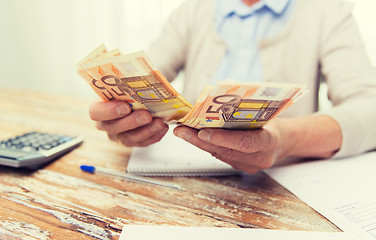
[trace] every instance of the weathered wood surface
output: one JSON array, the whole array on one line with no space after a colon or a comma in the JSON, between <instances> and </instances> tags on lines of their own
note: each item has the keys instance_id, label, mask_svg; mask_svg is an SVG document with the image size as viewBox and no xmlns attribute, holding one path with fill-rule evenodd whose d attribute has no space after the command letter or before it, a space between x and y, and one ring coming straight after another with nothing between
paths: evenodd
<instances>
[{"instance_id":1,"label":"weathered wood surface","mask_svg":"<svg viewBox=\"0 0 376 240\"><path fill-rule=\"evenodd\" d=\"M85 140L83 145L41 169L34 171L0 167L0 239L118 239L124 224L156 224L186 226L238 227L295 230L322 231L339 231L336 227L265 174L210 178L192 178L178 177L158 178L158 180L174 183L184 187L186 191L176 190L107 176L84 173L78 167L84 163L124 171L131 150L108 140L106 134L95 129L94 124L88 117L88 108L91 101L80 99L14 90L0 90L0 140L28 131L36 130L84 136Z\"/></svg>"}]
</instances>

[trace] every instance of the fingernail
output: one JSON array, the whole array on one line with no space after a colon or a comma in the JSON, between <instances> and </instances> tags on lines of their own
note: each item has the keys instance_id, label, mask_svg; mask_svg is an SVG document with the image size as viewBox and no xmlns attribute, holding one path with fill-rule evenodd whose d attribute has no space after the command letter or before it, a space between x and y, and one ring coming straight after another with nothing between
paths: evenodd
<instances>
[{"instance_id":1,"label":"fingernail","mask_svg":"<svg viewBox=\"0 0 376 240\"><path fill-rule=\"evenodd\" d=\"M178 136L183 139L187 141L189 141L189 140L191 137L192 136L191 133L184 131L180 132L182 133L178 133Z\"/></svg>"},{"instance_id":2,"label":"fingernail","mask_svg":"<svg viewBox=\"0 0 376 240\"><path fill-rule=\"evenodd\" d=\"M136 115L136 120L138 123L143 125L149 123L149 119L145 116L141 114L137 116Z\"/></svg>"},{"instance_id":3,"label":"fingernail","mask_svg":"<svg viewBox=\"0 0 376 240\"><path fill-rule=\"evenodd\" d=\"M205 141L210 141L211 139L211 133L212 135L211 131L207 130L201 130L200 132L199 130L198 136L199 138Z\"/></svg>"},{"instance_id":4,"label":"fingernail","mask_svg":"<svg viewBox=\"0 0 376 240\"><path fill-rule=\"evenodd\" d=\"M119 116L123 116L129 113L129 108L123 103L119 103L116 108L116 110Z\"/></svg>"},{"instance_id":5,"label":"fingernail","mask_svg":"<svg viewBox=\"0 0 376 240\"><path fill-rule=\"evenodd\" d=\"M165 125L159 122L156 122L152 124L150 128L151 131L153 132L157 132L163 129L164 126Z\"/></svg>"}]
</instances>

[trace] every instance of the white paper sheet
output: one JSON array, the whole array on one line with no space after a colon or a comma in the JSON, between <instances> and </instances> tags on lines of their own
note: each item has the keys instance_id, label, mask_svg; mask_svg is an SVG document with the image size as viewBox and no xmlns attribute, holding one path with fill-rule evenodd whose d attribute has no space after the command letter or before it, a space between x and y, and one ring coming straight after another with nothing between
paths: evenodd
<instances>
[{"instance_id":1,"label":"white paper sheet","mask_svg":"<svg viewBox=\"0 0 376 240\"><path fill-rule=\"evenodd\" d=\"M229 165L217 159L210 154L179 138L173 134L173 130L174 124L161 141L148 147L144 148L135 147L132 151L127 168L127 172L138 175L149 176L212 176L231 175L240 173Z\"/></svg>"},{"instance_id":2,"label":"white paper sheet","mask_svg":"<svg viewBox=\"0 0 376 240\"><path fill-rule=\"evenodd\" d=\"M182 227L139 225L125 225L119 240L213 240L211 239L220 240L227 240L232 239L247 240L245 239L254 240L254 239L261 240L283 240L281 239L298 240L354 240L353 236L347 233L341 232L334 232L330 233L324 232L286 231L254 229L232 228L198 227Z\"/></svg>"},{"instance_id":3,"label":"white paper sheet","mask_svg":"<svg viewBox=\"0 0 376 240\"><path fill-rule=\"evenodd\" d=\"M376 152L373 152L346 159L326 160L320 160L272 169L265 171L274 179L335 224L346 232L351 231L364 240L376 240Z\"/></svg>"}]
</instances>

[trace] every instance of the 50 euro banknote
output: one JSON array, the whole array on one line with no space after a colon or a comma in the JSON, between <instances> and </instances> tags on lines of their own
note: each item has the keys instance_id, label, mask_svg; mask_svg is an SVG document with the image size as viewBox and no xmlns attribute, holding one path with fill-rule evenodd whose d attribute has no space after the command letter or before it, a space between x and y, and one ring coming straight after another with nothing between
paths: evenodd
<instances>
[{"instance_id":1,"label":"50 euro banknote","mask_svg":"<svg viewBox=\"0 0 376 240\"><path fill-rule=\"evenodd\" d=\"M247 129L257 129L265 125L267 122L276 117L283 111L293 104L296 100L302 96L305 92L303 87L295 84L281 83L269 83L265 82L261 83L241 82L230 80L220 82L215 86L207 86L202 92L193 108L180 122L185 125L198 129L205 128Z\"/></svg>"},{"instance_id":2,"label":"50 euro banknote","mask_svg":"<svg viewBox=\"0 0 376 240\"><path fill-rule=\"evenodd\" d=\"M180 119L188 113L193 106L179 94L162 74L156 69L143 51L133 53L124 55L117 49L108 52L104 45L101 45L78 63L77 70L80 76L86 80L103 101L121 100L129 102L134 110L143 109L149 110L154 116L159 117L167 121L171 121Z\"/></svg>"},{"instance_id":3,"label":"50 euro banknote","mask_svg":"<svg viewBox=\"0 0 376 240\"><path fill-rule=\"evenodd\" d=\"M109 51L103 44L89 54L77 64L77 70L80 76L86 80L103 101L123 100L131 104L133 110L147 109L155 116L163 119L168 122L175 122L195 128L259 129L298 99L304 92L304 87L295 84L277 83L258 83L241 82L230 80L219 83L215 86L208 86L203 90L194 106L181 96L161 73L156 69L143 51L124 55L117 49Z\"/></svg>"}]
</instances>

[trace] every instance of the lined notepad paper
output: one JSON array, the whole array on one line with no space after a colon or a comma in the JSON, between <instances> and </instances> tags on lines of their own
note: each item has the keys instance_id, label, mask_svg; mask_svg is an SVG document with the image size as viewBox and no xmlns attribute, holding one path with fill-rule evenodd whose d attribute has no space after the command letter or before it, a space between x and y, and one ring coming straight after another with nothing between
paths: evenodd
<instances>
[{"instance_id":1,"label":"lined notepad paper","mask_svg":"<svg viewBox=\"0 0 376 240\"><path fill-rule=\"evenodd\" d=\"M238 174L239 172L231 167L231 166L215 158L208 153L175 136L171 128L161 141L148 147L142 148L137 147L133 148L127 168L128 173L145 176L221 176Z\"/></svg>"}]
</instances>

